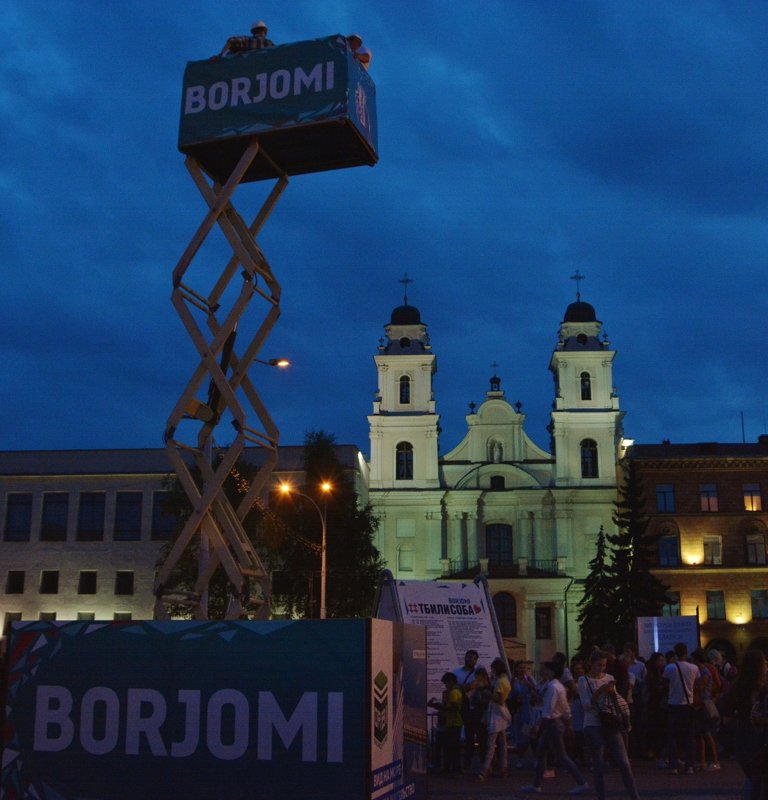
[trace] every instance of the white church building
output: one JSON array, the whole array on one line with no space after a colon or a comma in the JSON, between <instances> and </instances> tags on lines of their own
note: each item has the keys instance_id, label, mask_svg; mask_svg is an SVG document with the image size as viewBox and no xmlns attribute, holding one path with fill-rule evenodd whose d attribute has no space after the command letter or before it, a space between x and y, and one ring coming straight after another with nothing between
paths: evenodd
<instances>
[{"instance_id":1,"label":"white church building","mask_svg":"<svg viewBox=\"0 0 768 800\"><path fill-rule=\"evenodd\" d=\"M568 652L578 646L577 606L600 528L613 532L612 516L617 495L617 465L622 445L622 416L612 377L614 355L591 305L578 299L567 307L549 365L554 377L554 398L550 427L552 453L539 448L524 431L525 415L507 401L495 374L483 402L466 417L467 431L461 442L441 456L438 450L439 415L432 385L438 363L418 308L405 304L394 309L377 354L378 390L370 417L369 501L380 520L377 545L396 579L423 580L487 577L509 657L539 660L559 650Z\"/></svg>"},{"instance_id":2,"label":"white church building","mask_svg":"<svg viewBox=\"0 0 768 800\"><path fill-rule=\"evenodd\" d=\"M622 415L611 377L614 356L592 306L579 299L567 307L549 365L554 377L554 399L550 426L552 453L539 448L524 431L525 416L505 399L498 377L493 377L483 402L468 415L466 436L442 456L438 449L439 419L433 386L437 360L418 309L406 303L394 309L375 359L379 386L369 420L370 454L367 462L355 445L337 445L338 455L356 486L361 502L370 502L380 522L376 543L395 578L424 580L487 577L509 656L542 660L557 650L573 651L578 644L577 605L601 525L610 533L617 490L617 461L621 451ZM5 567L0 602L3 631L13 619L107 619L146 618L152 614L154 570L162 545L173 535L174 523L161 508L170 469L164 449L0 452L0 556ZM276 475L302 480L301 447L281 447Z\"/></svg>"}]
</instances>

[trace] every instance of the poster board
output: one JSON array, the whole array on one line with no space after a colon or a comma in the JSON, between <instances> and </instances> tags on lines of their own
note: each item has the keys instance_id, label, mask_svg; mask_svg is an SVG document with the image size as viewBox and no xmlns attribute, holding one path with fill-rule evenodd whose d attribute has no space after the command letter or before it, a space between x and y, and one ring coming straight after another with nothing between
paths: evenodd
<instances>
[{"instance_id":1,"label":"poster board","mask_svg":"<svg viewBox=\"0 0 768 800\"><path fill-rule=\"evenodd\" d=\"M637 617L637 638L639 655L646 659L653 652L665 653L673 649L675 644L682 642L687 645L689 653L700 646L699 621L696 615L683 616Z\"/></svg>"},{"instance_id":2,"label":"poster board","mask_svg":"<svg viewBox=\"0 0 768 800\"><path fill-rule=\"evenodd\" d=\"M471 648L478 652L478 665L488 669L495 658L506 660L501 636L486 581L480 578L474 582L450 581L418 581L396 580L388 570L382 576L374 607L375 617L426 627L427 669L427 696L440 698L444 687L440 680L442 675L463 665L465 652Z\"/></svg>"}]
</instances>

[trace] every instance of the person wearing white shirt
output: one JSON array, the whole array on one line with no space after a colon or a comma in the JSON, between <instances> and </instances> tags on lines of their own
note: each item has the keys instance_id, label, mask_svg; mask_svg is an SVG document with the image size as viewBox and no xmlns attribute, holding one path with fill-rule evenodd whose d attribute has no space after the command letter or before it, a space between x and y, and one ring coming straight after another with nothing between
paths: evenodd
<instances>
[{"instance_id":1,"label":"person wearing white shirt","mask_svg":"<svg viewBox=\"0 0 768 800\"><path fill-rule=\"evenodd\" d=\"M567 754L563 739L567 727L570 723L570 709L565 688L559 680L562 674L562 664L554 660L542 663L542 676L544 680L544 694L541 713L541 731L538 742L535 778L532 784L522 787L520 791L527 792L541 793L547 755L551 751L556 761L560 762L574 779L577 785L571 790L569 794L580 794L586 792L589 787L578 767Z\"/></svg>"},{"instance_id":2,"label":"person wearing white shirt","mask_svg":"<svg viewBox=\"0 0 768 800\"><path fill-rule=\"evenodd\" d=\"M605 749L609 752L612 762L619 768L626 791L631 800L639 800L638 792L627 754L622 733L619 729L611 730L604 729L600 722L599 707L602 697L616 694L615 678L606 672L607 662L607 653L597 650L590 654L587 673L579 678L577 687L584 710L584 735L592 757L593 777L598 800L606 800L604 780Z\"/></svg>"},{"instance_id":3,"label":"person wearing white shirt","mask_svg":"<svg viewBox=\"0 0 768 800\"><path fill-rule=\"evenodd\" d=\"M677 659L666 666L662 675L669 687L668 703L669 751L670 762L678 773L693 774L695 755L695 735L694 686L699 676L699 669L688 661L688 646L682 642L675 645L674 650ZM684 767L677 761L681 744L684 758Z\"/></svg>"}]
</instances>

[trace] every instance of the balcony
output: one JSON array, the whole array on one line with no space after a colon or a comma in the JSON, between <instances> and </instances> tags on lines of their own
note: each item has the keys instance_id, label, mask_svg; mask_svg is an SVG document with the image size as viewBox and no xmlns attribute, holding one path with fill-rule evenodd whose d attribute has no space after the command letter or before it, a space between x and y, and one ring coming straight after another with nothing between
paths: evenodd
<instances>
[{"instance_id":1,"label":"balcony","mask_svg":"<svg viewBox=\"0 0 768 800\"><path fill-rule=\"evenodd\" d=\"M442 559L443 577L458 579L473 579L481 574L490 579L503 579L533 577L547 578L565 576L565 558L545 559L529 559L525 558L511 559L481 559L471 561L465 558Z\"/></svg>"}]
</instances>

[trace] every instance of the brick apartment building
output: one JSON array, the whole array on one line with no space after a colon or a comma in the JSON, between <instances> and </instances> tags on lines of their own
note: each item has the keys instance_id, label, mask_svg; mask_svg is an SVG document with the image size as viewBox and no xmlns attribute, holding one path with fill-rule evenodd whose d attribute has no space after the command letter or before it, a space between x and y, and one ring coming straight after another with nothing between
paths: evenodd
<instances>
[{"instance_id":1,"label":"brick apartment building","mask_svg":"<svg viewBox=\"0 0 768 800\"><path fill-rule=\"evenodd\" d=\"M659 534L656 574L669 586L670 602L663 611L669 615L699 615L702 644L723 650L732 658L739 658L751 647L768 648L768 570L766 548L768 528L768 436L760 436L757 443L729 444L722 443L634 445L628 454L636 464L644 487L650 534Z\"/></svg>"}]
</instances>

